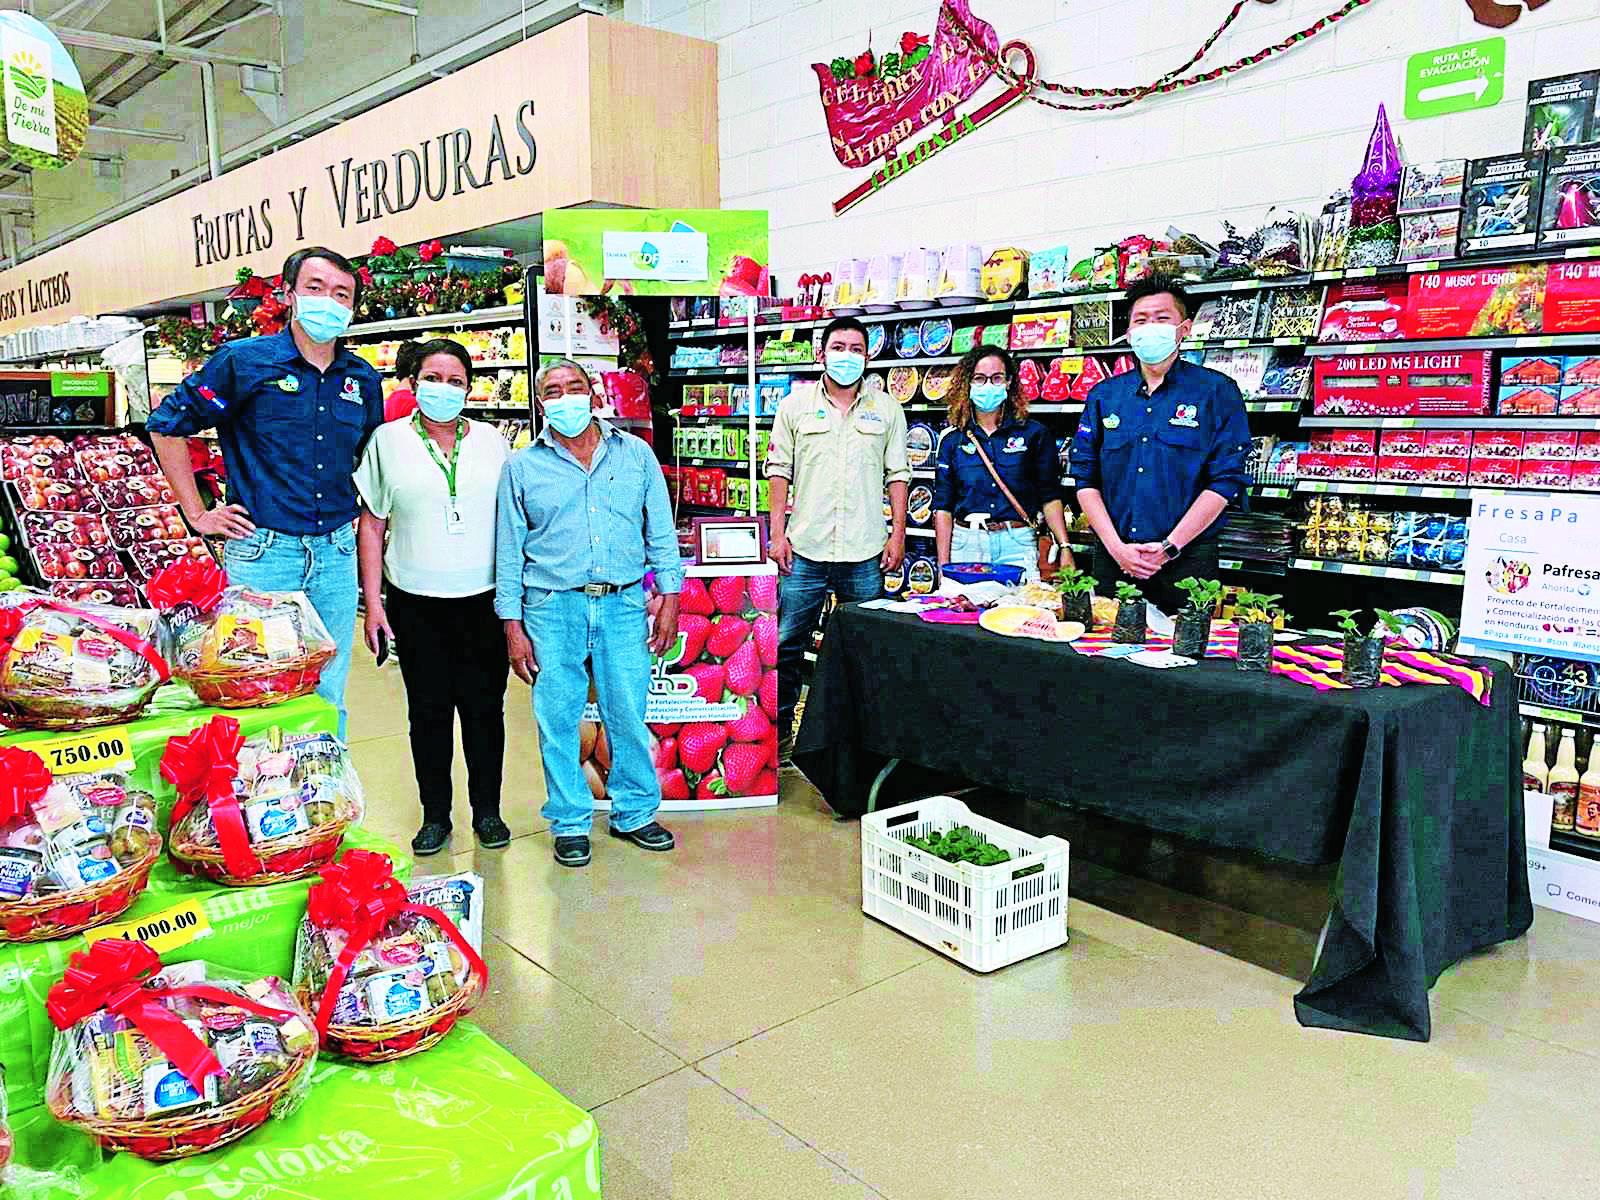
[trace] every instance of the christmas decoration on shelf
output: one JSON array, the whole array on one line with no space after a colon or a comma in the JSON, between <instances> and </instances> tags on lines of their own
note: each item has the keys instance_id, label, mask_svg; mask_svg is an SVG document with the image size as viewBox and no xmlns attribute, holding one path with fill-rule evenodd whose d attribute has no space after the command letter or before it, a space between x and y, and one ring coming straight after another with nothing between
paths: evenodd
<instances>
[{"instance_id":1,"label":"christmas decoration on shelf","mask_svg":"<svg viewBox=\"0 0 1600 1200\"><path fill-rule=\"evenodd\" d=\"M374 241L372 254L358 269L364 285L358 320L368 322L459 312L464 313L520 301L521 271L510 251L499 269L465 271L439 264L447 256L443 242L436 240L423 243L414 250L399 247L390 239L381 236Z\"/></svg>"},{"instance_id":2,"label":"christmas decoration on shelf","mask_svg":"<svg viewBox=\"0 0 1600 1200\"><path fill-rule=\"evenodd\" d=\"M1399 228L1397 210L1402 165L1399 152L1384 106L1380 103L1361 170L1351 182L1351 222L1346 259L1348 265L1356 267L1388 265L1396 260L1399 248Z\"/></svg>"},{"instance_id":3,"label":"christmas decoration on shelf","mask_svg":"<svg viewBox=\"0 0 1600 1200\"><path fill-rule=\"evenodd\" d=\"M620 369L635 371L652 384L656 382L654 361L643 326L637 315L624 299L601 295L582 298L581 302L599 325L603 333L615 331L619 344L618 360Z\"/></svg>"},{"instance_id":4,"label":"christmas decoration on shelf","mask_svg":"<svg viewBox=\"0 0 1600 1200\"><path fill-rule=\"evenodd\" d=\"M413 250L398 247L390 238L379 236L373 243L366 265L376 281L380 284L409 274L421 261L419 255Z\"/></svg>"}]
</instances>

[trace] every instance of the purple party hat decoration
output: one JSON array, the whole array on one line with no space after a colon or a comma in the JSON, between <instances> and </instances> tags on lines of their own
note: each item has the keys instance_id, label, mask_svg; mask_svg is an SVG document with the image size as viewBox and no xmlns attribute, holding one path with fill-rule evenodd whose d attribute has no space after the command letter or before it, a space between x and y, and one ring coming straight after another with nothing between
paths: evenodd
<instances>
[{"instance_id":1,"label":"purple party hat decoration","mask_svg":"<svg viewBox=\"0 0 1600 1200\"><path fill-rule=\"evenodd\" d=\"M1401 157L1384 105L1380 103L1361 171L1352 179L1352 215L1358 228L1380 223L1394 216L1402 168Z\"/></svg>"}]
</instances>

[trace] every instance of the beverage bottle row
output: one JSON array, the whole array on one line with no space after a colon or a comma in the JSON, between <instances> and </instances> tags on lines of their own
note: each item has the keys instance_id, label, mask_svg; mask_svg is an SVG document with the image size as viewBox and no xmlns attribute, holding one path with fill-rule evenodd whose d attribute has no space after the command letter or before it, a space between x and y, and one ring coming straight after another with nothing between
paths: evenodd
<instances>
[{"instance_id":1,"label":"beverage bottle row","mask_svg":"<svg viewBox=\"0 0 1600 1200\"><path fill-rule=\"evenodd\" d=\"M1523 766L1523 790L1547 793L1553 797L1552 829L1600 839L1600 737L1591 742L1587 771L1579 775L1576 730L1571 727L1562 728L1553 766L1548 761L1545 724L1534 724Z\"/></svg>"}]
</instances>

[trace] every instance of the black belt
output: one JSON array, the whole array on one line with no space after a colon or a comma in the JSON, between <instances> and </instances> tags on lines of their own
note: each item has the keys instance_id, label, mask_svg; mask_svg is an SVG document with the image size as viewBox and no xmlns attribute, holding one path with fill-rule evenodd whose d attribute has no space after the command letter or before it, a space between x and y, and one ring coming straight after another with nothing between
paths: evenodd
<instances>
[{"instance_id":1,"label":"black belt","mask_svg":"<svg viewBox=\"0 0 1600 1200\"><path fill-rule=\"evenodd\" d=\"M575 590L587 596L604 596L619 593L635 586L636 582L624 585L618 585L610 583L589 583Z\"/></svg>"}]
</instances>

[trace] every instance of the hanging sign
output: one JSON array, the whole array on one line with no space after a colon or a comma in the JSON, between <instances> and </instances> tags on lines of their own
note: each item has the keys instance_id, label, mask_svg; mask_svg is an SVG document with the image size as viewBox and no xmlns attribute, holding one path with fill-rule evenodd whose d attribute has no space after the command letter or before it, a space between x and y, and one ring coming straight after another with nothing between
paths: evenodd
<instances>
[{"instance_id":1,"label":"hanging sign","mask_svg":"<svg viewBox=\"0 0 1600 1200\"><path fill-rule=\"evenodd\" d=\"M768 213L762 210L569 208L545 213L543 218L545 287L552 295L672 295L765 296L768 292Z\"/></svg>"},{"instance_id":2,"label":"hanging sign","mask_svg":"<svg viewBox=\"0 0 1600 1200\"><path fill-rule=\"evenodd\" d=\"M1434 117L1477 108L1492 107L1500 102L1504 94L1505 60L1505 40L1499 36L1413 54L1407 61L1405 87L1405 115L1409 120Z\"/></svg>"},{"instance_id":3,"label":"hanging sign","mask_svg":"<svg viewBox=\"0 0 1600 1200\"><path fill-rule=\"evenodd\" d=\"M1461 639L1488 648L1553 654L1600 662L1600 497L1557 493L1476 490L1473 494L1466 556Z\"/></svg>"},{"instance_id":4,"label":"hanging sign","mask_svg":"<svg viewBox=\"0 0 1600 1200\"><path fill-rule=\"evenodd\" d=\"M43 23L21 12L0 12L0 66L4 73L3 96L6 117L0 133L0 150L33 168L58 169L70 164L83 149L88 122L88 99L76 66L58 39Z\"/></svg>"}]
</instances>

